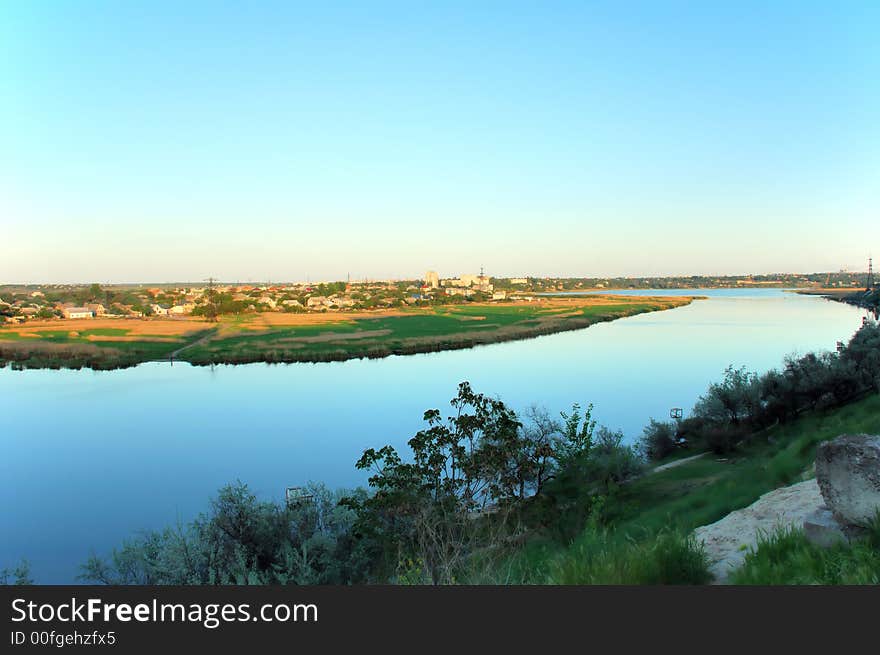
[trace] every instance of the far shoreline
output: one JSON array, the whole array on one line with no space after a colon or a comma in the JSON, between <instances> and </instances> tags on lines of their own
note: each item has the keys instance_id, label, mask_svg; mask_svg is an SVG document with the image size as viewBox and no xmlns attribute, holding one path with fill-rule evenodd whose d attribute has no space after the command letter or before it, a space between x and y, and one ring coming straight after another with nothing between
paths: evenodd
<instances>
[{"instance_id":1,"label":"far shoreline","mask_svg":"<svg viewBox=\"0 0 880 655\"><path fill-rule=\"evenodd\" d=\"M230 318L215 324L205 321L178 322L179 326L194 329L174 336L151 336L143 330L171 329L176 319L143 320L134 326L140 329L130 337L132 319L109 319L116 328L94 327L80 322L65 335L62 322L15 329L0 329L0 366L15 369L67 369L118 370L149 362L179 362L199 366L263 363L317 363L389 357L468 349L484 345L531 339L557 333L585 329L597 323L690 305L698 296L627 296L592 294L578 298L554 296L531 302L478 303L402 311L379 312L352 318L343 313L299 315L304 319L285 326L281 321L286 317L254 315Z\"/></svg>"}]
</instances>

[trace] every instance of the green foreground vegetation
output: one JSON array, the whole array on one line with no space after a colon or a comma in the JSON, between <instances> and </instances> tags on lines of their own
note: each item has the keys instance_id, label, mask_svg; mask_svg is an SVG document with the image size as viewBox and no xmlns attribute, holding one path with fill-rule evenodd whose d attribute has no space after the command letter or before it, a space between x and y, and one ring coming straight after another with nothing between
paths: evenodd
<instances>
[{"instance_id":1,"label":"green foreground vegetation","mask_svg":"<svg viewBox=\"0 0 880 655\"><path fill-rule=\"evenodd\" d=\"M690 298L613 297L596 304L573 301L569 303L466 304L354 318L339 314L314 317L320 320L287 326L264 325L257 314L225 316L219 323L204 323L205 328L194 333L165 337L150 334L150 320L138 319L138 332L126 326L130 319L118 320L119 327L86 330L72 333L59 327L32 332L27 336L13 328L0 329L0 366L9 365L15 368L78 368L109 369L133 366L143 362L170 358L198 365L221 364L337 361L365 357L372 358L473 347L477 345L522 339L564 331L581 329L596 323L689 304Z\"/></svg>"},{"instance_id":2,"label":"green foreground vegetation","mask_svg":"<svg viewBox=\"0 0 880 655\"><path fill-rule=\"evenodd\" d=\"M836 544L828 548L819 547L809 542L801 530L782 530L762 538L757 549L747 554L744 566L733 575L733 584L838 585L880 585L880 520L876 520L864 537L849 544Z\"/></svg>"},{"instance_id":3,"label":"green foreground vegetation","mask_svg":"<svg viewBox=\"0 0 880 655\"><path fill-rule=\"evenodd\" d=\"M873 395L839 408L811 411L789 423L768 429L721 457L713 453L658 473L646 475L621 486L595 510L594 524L601 527L578 528L577 523L558 525L559 533L533 540L507 563L517 580L533 583L573 583L612 582L651 583L652 579L636 573L625 579L607 575L608 558L618 566L629 550L650 550L668 542L674 534L681 540L695 528L715 522L735 510L748 506L768 491L800 481L811 475L817 444L846 433L880 433L880 396ZM785 541L788 546L795 540L801 553L810 553L804 562L809 571L800 567L793 556L788 569L757 564L770 556L776 536L772 535L760 546L758 555L748 557L745 571L733 576L733 583L756 584L796 584L875 583L880 572L880 549L872 543L836 547L838 562L865 560L865 553L871 552L871 570L862 576L836 577L817 573L817 569L830 553L808 543L799 531ZM679 582L695 582L693 578L679 578ZM567 544L563 536L572 534L573 538Z\"/></svg>"}]
</instances>

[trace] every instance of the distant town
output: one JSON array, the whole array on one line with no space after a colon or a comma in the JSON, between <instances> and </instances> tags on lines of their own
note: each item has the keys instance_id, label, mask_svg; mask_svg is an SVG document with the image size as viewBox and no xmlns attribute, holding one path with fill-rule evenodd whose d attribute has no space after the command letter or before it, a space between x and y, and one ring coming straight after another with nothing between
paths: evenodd
<instances>
[{"instance_id":1,"label":"distant town","mask_svg":"<svg viewBox=\"0 0 880 655\"><path fill-rule=\"evenodd\" d=\"M482 273L443 278L435 271L428 271L421 280L380 280L274 283L234 283L206 280L202 283L91 285L52 284L40 285L0 285L0 323L21 323L32 320L144 317L169 317L200 316L210 319L220 315L272 312L302 313L359 311L476 302L531 302L536 294L632 289L775 287L840 290L857 289L867 284L868 274L843 271L832 273L726 276L709 277L703 276L621 278L548 278L528 277L494 278Z\"/></svg>"}]
</instances>

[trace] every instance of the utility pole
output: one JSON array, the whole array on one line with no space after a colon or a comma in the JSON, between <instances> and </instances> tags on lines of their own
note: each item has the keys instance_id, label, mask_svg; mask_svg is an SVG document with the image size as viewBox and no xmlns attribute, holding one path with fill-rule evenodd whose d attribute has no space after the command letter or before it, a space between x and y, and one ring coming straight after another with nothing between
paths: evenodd
<instances>
[{"instance_id":1,"label":"utility pole","mask_svg":"<svg viewBox=\"0 0 880 655\"><path fill-rule=\"evenodd\" d=\"M219 312L216 301L214 286L216 281L214 277L210 277L205 280L208 282L208 290L207 295L209 304L213 306L213 312L205 315L209 321L217 321Z\"/></svg>"}]
</instances>

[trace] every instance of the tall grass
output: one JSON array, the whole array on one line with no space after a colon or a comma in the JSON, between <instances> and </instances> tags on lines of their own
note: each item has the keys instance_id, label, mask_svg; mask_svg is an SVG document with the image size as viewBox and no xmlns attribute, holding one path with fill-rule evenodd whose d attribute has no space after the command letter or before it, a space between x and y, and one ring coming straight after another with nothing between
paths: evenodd
<instances>
[{"instance_id":1,"label":"tall grass","mask_svg":"<svg viewBox=\"0 0 880 655\"><path fill-rule=\"evenodd\" d=\"M828 548L823 548L810 543L800 529L785 529L760 539L756 549L747 554L743 566L732 574L730 579L734 584L749 585L853 585L880 584L880 519L877 519L866 535L847 544L842 542Z\"/></svg>"},{"instance_id":2,"label":"tall grass","mask_svg":"<svg viewBox=\"0 0 880 655\"><path fill-rule=\"evenodd\" d=\"M708 568L708 560L701 544L680 532L669 530L663 530L649 537L638 540L622 538L603 530L588 530L565 555L550 564L549 584L671 585L682 584L707 584L712 578Z\"/></svg>"}]
</instances>

